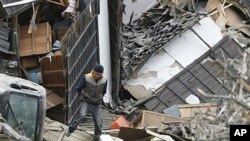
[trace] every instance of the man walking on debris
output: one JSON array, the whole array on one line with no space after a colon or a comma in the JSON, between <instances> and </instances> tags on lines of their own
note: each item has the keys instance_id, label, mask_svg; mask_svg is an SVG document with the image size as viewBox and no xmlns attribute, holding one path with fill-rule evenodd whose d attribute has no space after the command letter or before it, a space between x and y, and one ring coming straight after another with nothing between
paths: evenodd
<instances>
[{"instance_id":1,"label":"man walking on debris","mask_svg":"<svg viewBox=\"0 0 250 141\"><path fill-rule=\"evenodd\" d=\"M104 69L102 65L98 64L97 64L90 73L86 74L82 78L79 82L77 88L77 92L79 95L81 101L81 105L79 113L76 116L70 124L68 129L66 132L66 136L71 136L69 135L75 131L78 125L85 116L86 116L87 112L91 113L93 117L95 129L94 134L94 139L98 141L100 136L102 132L101 130L102 126L102 118L101 120L102 113L101 108L101 104L103 97L106 92L107 84L107 80L103 75L103 73Z\"/></svg>"}]
</instances>

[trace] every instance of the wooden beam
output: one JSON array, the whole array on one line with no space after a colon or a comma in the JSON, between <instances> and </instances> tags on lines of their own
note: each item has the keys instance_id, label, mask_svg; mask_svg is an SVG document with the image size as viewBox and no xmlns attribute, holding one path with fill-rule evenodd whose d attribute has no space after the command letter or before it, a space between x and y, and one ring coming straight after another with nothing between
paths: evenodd
<instances>
[{"instance_id":1,"label":"wooden beam","mask_svg":"<svg viewBox=\"0 0 250 141\"><path fill-rule=\"evenodd\" d=\"M61 141L62 140L64 135L65 135L66 129L62 128L64 127L62 125L61 127L63 130L60 135L57 141Z\"/></svg>"},{"instance_id":2,"label":"wooden beam","mask_svg":"<svg viewBox=\"0 0 250 141\"><path fill-rule=\"evenodd\" d=\"M56 126L45 126L44 129L47 130L59 131L63 131L64 130L60 127Z\"/></svg>"},{"instance_id":3,"label":"wooden beam","mask_svg":"<svg viewBox=\"0 0 250 141\"><path fill-rule=\"evenodd\" d=\"M36 2L38 0L21 0L23 1L19 1L5 4L2 5L4 9L5 8L12 7L21 5L26 4L33 2Z\"/></svg>"},{"instance_id":4,"label":"wooden beam","mask_svg":"<svg viewBox=\"0 0 250 141\"><path fill-rule=\"evenodd\" d=\"M62 6L66 7L67 6L63 0L60 0L59 2L52 0L45 0L48 2Z\"/></svg>"},{"instance_id":5,"label":"wooden beam","mask_svg":"<svg viewBox=\"0 0 250 141\"><path fill-rule=\"evenodd\" d=\"M243 89L249 93L250 91L250 85L242 79L239 79L239 82L242 86L243 84Z\"/></svg>"},{"instance_id":6,"label":"wooden beam","mask_svg":"<svg viewBox=\"0 0 250 141\"><path fill-rule=\"evenodd\" d=\"M39 4L35 6L32 17L30 21L30 25L28 31L28 33L32 33L33 29L37 30L35 29L37 28L33 26L35 26L35 20L37 16L38 11L40 6L40 4Z\"/></svg>"},{"instance_id":7,"label":"wooden beam","mask_svg":"<svg viewBox=\"0 0 250 141\"><path fill-rule=\"evenodd\" d=\"M217 10L213 11L213 12L208 14L208 16L210 16L219 12L218 8ZM231 7L233 4L233 3L230 4L222 8L224 10L227 8Z\"/></svg>"}]
</instances>

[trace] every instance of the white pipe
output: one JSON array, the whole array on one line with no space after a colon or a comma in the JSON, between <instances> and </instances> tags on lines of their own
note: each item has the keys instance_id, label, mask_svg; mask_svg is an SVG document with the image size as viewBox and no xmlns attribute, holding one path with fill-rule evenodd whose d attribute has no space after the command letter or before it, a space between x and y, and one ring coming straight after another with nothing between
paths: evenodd
<instances>
[{"instance_id":1,"label":"white pipe","mask_svg":"<svg viewBox=\"0 0 250 141\"><path fill-rule=\"evenodd\" d=\"M3 8L7 8L11 7L25 4L37 1L39 0L23 0L21 1L16 2L5 4L3 4Z\"/></svg>"},{"instance_id":2,"label":"white pipe","mask_svg":"<svg viewBox=\"0 0 250 141\"><path fill-rule=\"evenodd\" d=\"M100 62L104 67L104 74L108 80L107 92L106 93L103 99L104 102L107 103L112 104L112 98L111 91L112 93L111 85L112 87L111 70L111 61L110 48L109 29L109 24L108 5L107 0L100 0L100 13L98 16L98 20L99 36Z\"/></svg>"}]
</instances>

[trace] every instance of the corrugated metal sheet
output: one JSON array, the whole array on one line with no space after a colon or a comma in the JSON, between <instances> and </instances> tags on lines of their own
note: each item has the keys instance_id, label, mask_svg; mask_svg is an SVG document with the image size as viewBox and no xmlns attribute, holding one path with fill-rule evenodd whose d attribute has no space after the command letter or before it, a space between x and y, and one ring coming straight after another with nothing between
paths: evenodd
<instances>
[{"instance_id":1,"label":"corrugated metal sheet","mask_svg":"<svg viewBox=\"0 0 250 141\"><path fill-rule=\"evenodd\" d=\"M2 11L3 9L5 13L4 15L0 15L2 16L13 17L11 16L16 15L22 12L32 6L31 2L30 4L26 4L12 7L2 9L4 8L1 7ZM0 0L1 4L4 5L2 4L7 4L19 1L22 1L20 0Z\"/></svg>"},{"instance_id":2,"label":"corrugated metal sheet","mask_svg":"<svg viewBox=\"0 0 250 141\"><path fill-rule=\"evenodd\" d=\"M168 107L173 105L180 104L186 104L186 98L191 94L195 95L199 98L202 103L207 102L211 102L211 99L206 98L198 95L197 88L199 88L210 94L226 94L227 92L226 87L222 83L223 79L225 78L224 73L224 68L220 63L208 61L209 60L213 60L214 57L219 60L223 60L222 52L228 58L241 58L242 49L240 45L235 41L229 37L225 37L214 47L214 51L210 51L201 57L182 71L177 75L164 84L155 94L156 96L150 100L143 105L147 108L146 109L154 111L161 112Z\"/></svg>"},{"instance_id":3,"label":"corrugated metal sheet","mask_svg":"<svg viewBox=\"0 0 250 141\"><path fill-rule=\"evenodd\" d=\"M2 22L0 28L0 72L14 76L19 76L20 70L20 66L18 65L19 61L17 50L18 52L17 47L18 42L17 35L14 31L15 31L15 28L12 28L8 27L8 23L4 22Z\"/></svg>"},{"instance_id":4,"label":"corrugated metal sheet","mask_svg":"<svg viewBox=\"0 0 250 141\"><path fill-rule=\"evenodd\" d=\"M9 32L10 33L9 29L3 26L0 26L0 51L8 53L9 51L10 43L9 42L9 38L8 40L9 36Z\"/></svg>"}]
</instances>

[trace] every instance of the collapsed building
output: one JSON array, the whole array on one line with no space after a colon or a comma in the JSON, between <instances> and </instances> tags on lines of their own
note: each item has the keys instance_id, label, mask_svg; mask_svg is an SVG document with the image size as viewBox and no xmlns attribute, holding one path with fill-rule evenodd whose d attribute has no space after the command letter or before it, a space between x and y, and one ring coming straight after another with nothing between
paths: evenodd
<instances>
[{"instance_id":1,"label":"collapsed building","mask_svg":"<svg viewBox=\"0 0 250 141\"><path fill-rule=\"evenodd\" d=\"M208 72L212 75L206 75L202 72L208 67L202 66L203 69L197 66L192 66L195 61L200 60L202 56L211 51L213 55L215 51L215 46L224 46L221 44L225 44L227 50L239 50L237 46L247 47L249 45L246 41L242 44L240 37L235 38L237 43L231 44L224 38L228 33L226 28L230 28L232 26L240 25L245 28L240 28L241 34L247 39L249 36L249 30L243 22L249 19L246 8L242 7L237 4L229 3L224 3L225 11L224 18L222 13L214 6L217 1L208 1L205 6L204 3L200 11L196 7L197 12L192 13L188 11L182 11L177 8L172 8L173 3L169 2L166 9L161 8L165 5L158 3L151 9L142 13L140 17L134 21L124 26L123 32L122 49L123 51L121 56L122 60L122 76L124 93L130 93L134 99L143 101L144 102L152 98L146 107L151 110L158 105L161 108L156 110L158 112L162 112L164 105L167 107L172 105L171 103L175 101L177 105L187 103L186 99L190 96L197 95L196 87L205 87L214 94L223 92L223 88L219 88L221 81L216 82L210 78L218 79L219 76L212 76L215 72ZM193 85L183 82L182 78L175 77L190 68L186 76L195 76L191 78L198 82ZM203 14L205 7L209 11L208 16ZM209 102L199 97L201 103ZM187 8L192 8L193 5L187 4ZM237 13L236 9L242 11L242 13ZM151 101L159 101L159 105ZM234 18L226 19L227 15ZM239 51L238 56L242 53ZM216 4L220 4L218 0ZM181 2L179 6L183 6ZM198 6L199 2L195 5ZM221 19L222 16L225 20ZM232 45L231 49L229 45Z\"/></svg>"}]
</instances>

